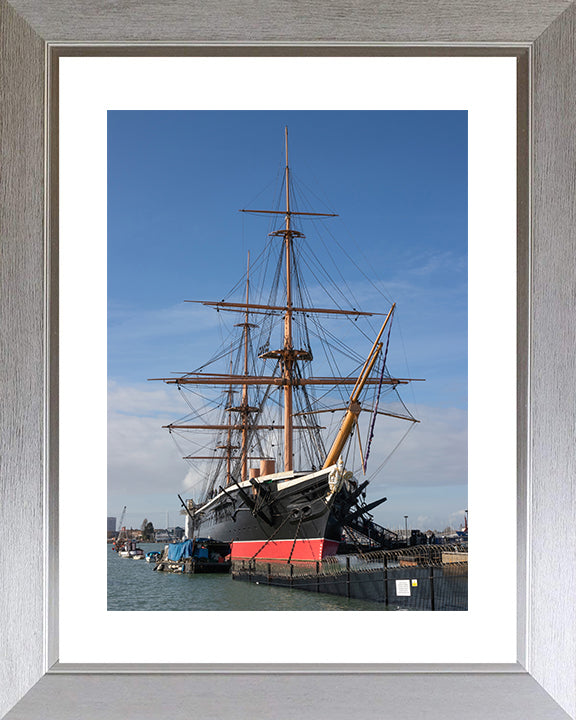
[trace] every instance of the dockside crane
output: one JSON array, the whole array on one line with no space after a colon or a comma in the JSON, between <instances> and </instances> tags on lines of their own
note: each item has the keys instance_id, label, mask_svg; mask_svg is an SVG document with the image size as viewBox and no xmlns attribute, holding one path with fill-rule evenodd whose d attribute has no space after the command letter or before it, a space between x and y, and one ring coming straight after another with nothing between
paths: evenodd
<instances>
[{"instance_id":1,"label":"dockside crane","mask_svg":"<svg viewBox=\"0 0 576 720\"><path fill-rule=\"evenodd\" d=\"M114 550L118 551L120 542L122 535L122 529L125 516L126 512L126 506L124 506L120 516L118 527L118 534L112 546Z\"/></svg>"}]
</instances>

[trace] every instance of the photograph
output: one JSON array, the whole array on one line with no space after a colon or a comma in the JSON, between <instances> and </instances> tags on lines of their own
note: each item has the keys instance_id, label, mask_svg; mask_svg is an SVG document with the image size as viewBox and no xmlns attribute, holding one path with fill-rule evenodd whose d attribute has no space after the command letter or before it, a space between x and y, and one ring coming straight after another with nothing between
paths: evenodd
<instances>
[{"instance_id":1,"label":"photograph","mask_svg":"<svg viewBox=\"0 0 576 720\"><path fill-rule=\"evenodd\" d=\"M467 611L468 603L468 113L464 110L213 110L107 110L107 344L108 419L107 522L107 607L109 611L277 610L386 611Z\"/></svg>"},{"instance_id":2,"label":"photograph","mask_svg":"<svg viewBox=\"0 0 576 720\"><path fill-rule=\"evenodd\" d=\"M67 0L0 0L2 257L0 268L5 328L2 471L6 577L0 588L4 660L0 665L0 717L60 719L81 715L129 719L143 714L232 718L289 711L303 718L401 713L408 717L576 718L573 603L574 569L574 464L573 342L574 134L576 1L433 5L385 3L284 5L227 5L216 12L198 3L93 3L82 13ZM254 640L254 624L274 622L273 641Z\"/></svg>"}]
</instances>

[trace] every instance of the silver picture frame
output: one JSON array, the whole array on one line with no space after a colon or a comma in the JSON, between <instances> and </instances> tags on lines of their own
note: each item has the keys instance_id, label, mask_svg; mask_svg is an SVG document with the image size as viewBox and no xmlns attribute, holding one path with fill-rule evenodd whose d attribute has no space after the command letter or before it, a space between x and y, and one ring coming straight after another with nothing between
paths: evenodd
<instances>
[{"instance_id":1,"label":"silver picture frame","mask_svg":"<svg viewBox=\"0 0 576 720\"><path fill-rule=\"evenodd\" d=\"M248 3L237 0L143 2L0 0L0 215L1 409L0 524L3 540L0 556L0 714L9 720L87 718L114 720L150 716L180 718L348 718L351 714L382 718L500 718L541 720L576 718L576 473L574 388L576 379L574 301L576 282L576 3L557 0L453 0L447 3L382 0ZM163 54L186 52L219 54L434 54L513 55L518 58L519 108L518 399L518 663L509 665L157 665L61 665L57 655L58 478L57 265L57 59L63 54Z\"/></svg>"}]
</instances>

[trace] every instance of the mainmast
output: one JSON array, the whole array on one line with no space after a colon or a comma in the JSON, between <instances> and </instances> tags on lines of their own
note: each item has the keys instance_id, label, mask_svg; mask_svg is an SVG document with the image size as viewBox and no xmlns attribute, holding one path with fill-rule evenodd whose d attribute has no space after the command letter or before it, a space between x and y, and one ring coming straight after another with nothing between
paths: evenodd
<instances>
[{"instance_id":1,"label":"mainmast","mask_svg":"<svg viewBox=\"0 0 576 720\"><path fill-rule=\"evenodd\" d=\"M292 307L291 274L292 232L291 227L288 150L288 128L285 126L285 155L286 159L285 174L286 198L286 211L284 237L285 241L286 263L286 307L284 327L284 341L283 376L285 381L284 390L284 470L289 471L293 469L292 390L294 359L294 354L292 344Z\"/></svg>"}]
</instances>

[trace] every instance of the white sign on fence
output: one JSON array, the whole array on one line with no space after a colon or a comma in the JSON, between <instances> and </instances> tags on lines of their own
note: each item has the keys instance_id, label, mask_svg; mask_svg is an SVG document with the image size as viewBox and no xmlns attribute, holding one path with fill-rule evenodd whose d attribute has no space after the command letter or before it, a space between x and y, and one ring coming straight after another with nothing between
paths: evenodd
<instances>
[{"instance_id":1,"label":"white sign on fence","mask_svg":"<svg viewBox=\"0 0 576 720\"><path fill-rule=\"evenodd\" d=\"M402 580L396 580L396 596L411 596L410 580L404 579Z\"/></svg>"}]
</instances>

